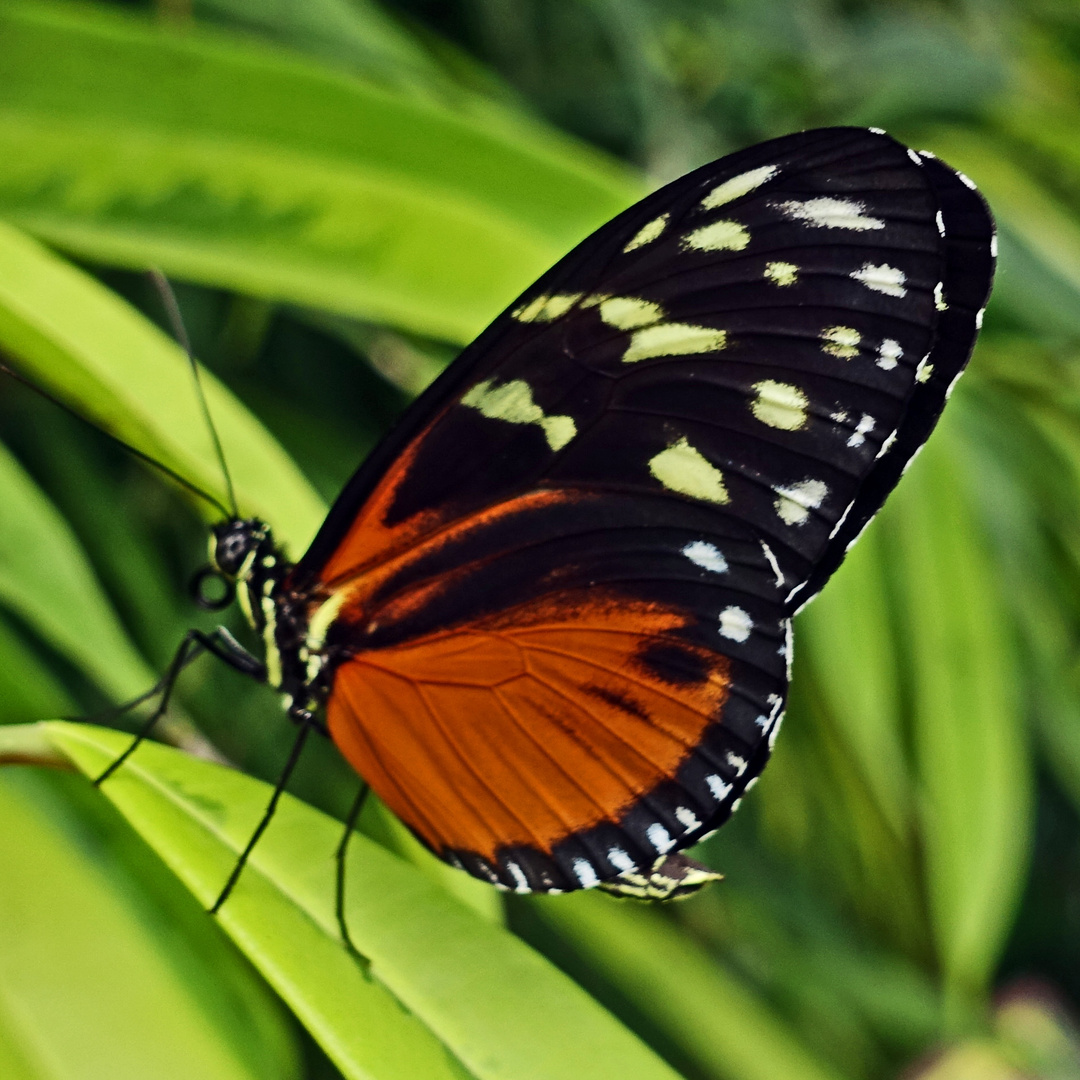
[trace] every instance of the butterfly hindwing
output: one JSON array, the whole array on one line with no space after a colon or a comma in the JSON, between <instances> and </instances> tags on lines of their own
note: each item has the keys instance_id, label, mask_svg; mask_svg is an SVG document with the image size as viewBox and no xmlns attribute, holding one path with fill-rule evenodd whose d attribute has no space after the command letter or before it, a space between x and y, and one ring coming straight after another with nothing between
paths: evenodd
<instances>
[{"instance_id":1,"label":"butterfly hindwing","mask_svg":"<svg viewBox=\"0 0 1080 1080\"><path fill-rule=\"evenodd\" d=\"M924 441L970 351L992 274L992 224L980 197L952 170L873 131L834 129L789 136L722 159L654 193L588 238L498 318L439 379L350 482L297 572L321 591L327 647L339 662L328 706L331 732L350 760L412 828L441 855L510 888L549 890L587 886L646 869L721 823L768 756L786 697L791 612L819 589Z\"/></svg>"}]
</instances>

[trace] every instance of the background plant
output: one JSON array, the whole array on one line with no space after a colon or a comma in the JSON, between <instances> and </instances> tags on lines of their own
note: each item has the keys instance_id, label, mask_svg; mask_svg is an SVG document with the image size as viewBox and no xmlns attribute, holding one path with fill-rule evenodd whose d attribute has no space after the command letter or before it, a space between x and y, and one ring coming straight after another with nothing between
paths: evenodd
<instances>
[{"instance_id":1,"label":"background plant","mask_svg":"<svg viewBox=\"0 0 1080 1080\"><path fill-rule=\"evenodd\" d=\"M385 977L364 985L336 963L301 844L260 869L266 889L225 926L242 952L198 909L250 794L164 756L113 806L75 776L24 767L0 772L0 1075L18 1077L323 1077L681 1075L727 1079L1080 1075L1080 1049L1068 1012L1080 998L1080 510L1080 13L1072 3L783 3L778 0L462 0L374 5L361 0L163 0L157 5L8 2L0 15L0 345L11 362L97 422L215 491L221 487L185 370L143 269L158 265L175 281L245 508L265 516L299 553L337 490L393 418L465 341L568 247L651 186L736 147L806 126L870 123L937 153L977 181L1000 219L1001 269L979 348L936 436L823 596L799 618L793 703L773 763L737 818L702 849L729 880L690 903L658 912L591 896L507 903L432 865L376 805L365 814L360 889L413 897L432 931L430 964L410 967L408 943L381 960ZM90 715L149 686L196 615L185 582L205 558L202 511L96 432L7 380L0 389L0 721ZM273 695L205 662L185 673L167 740L273 779L291 737ZM314 807L341 817L356 781L328 744L306 758L294 790ZM39 735L36 754L89 769L104 750L58 728ZM296 920L312 962L289 967L271 931L275 918ZM177 792L229 790L221 825ZM502 986L525 985L515 1010L494 1008ZM319 836L324 821L295 808L302 836ZM444 1005L454 995L471 1006L462 1019ZM402 1000L413 1028L388 1020Z\"/></svg>"}]
</instances>

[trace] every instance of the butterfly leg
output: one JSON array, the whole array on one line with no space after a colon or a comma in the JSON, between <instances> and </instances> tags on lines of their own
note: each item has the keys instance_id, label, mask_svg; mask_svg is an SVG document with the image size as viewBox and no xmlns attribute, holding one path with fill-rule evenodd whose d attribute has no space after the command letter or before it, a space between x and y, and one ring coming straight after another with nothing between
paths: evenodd
<instances>
[{"instance_id":1,"label":"butterfly leg","mask_svg":"<svg viewBox=\"0 0 1080 1080\"><path fill-rule=\"evenodd\" d=\"M312 724L303 723L299 727L290 755L278 779L273 792L263 816L240 855L230 875L216 901L209 910L211 914L216 914L225 902L233 889L252 851L273 817L278 803L297 764L308 736L312 730Z\"/></svg>"},{"instance_id":2,"label":"butterfly leg","mask_svg":"<svg viewBox=\"0 0 1080 1080\"><path fill-rule=\"evenodd\" d=\"M366 781L361 784L360 789L346 820L344 832L335 854L336 866L336 915L342 940L350 952L359 957L365 959L353 943L349 933L345 913L345 887L346 857L348 844L370 790Z\"/></svg>"},{"instance_id":3,"label":"butterfly leg","mask_svg":"<svg viewBox=\"0 0 1080 1080\"><path fill-rule=\"evenodd\" d=\"M173 689L182 670L206 650L244 673L261 680L265 680L265 667L259 660L242 648L224 628L219 628L210 635L198 630L189 630L180 644L162 679L152 689L121 708L121 713L160 693L162 698L155 709L135 734L131 743L93 782L98 787L120 767L148 735L167 710Z\"/></svg>"}]
</instances>

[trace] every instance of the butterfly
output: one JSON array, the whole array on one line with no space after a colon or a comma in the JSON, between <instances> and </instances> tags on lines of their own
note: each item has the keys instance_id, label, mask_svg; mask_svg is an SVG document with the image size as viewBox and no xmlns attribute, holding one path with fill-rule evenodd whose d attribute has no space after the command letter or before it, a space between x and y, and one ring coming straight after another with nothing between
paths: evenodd
<instances>
[{"instance_id":1,"label":"butterfly","mask_svg":"<svg viewBox=\"0 0 1080 1080\"><path fill-rule=\"evenodd\" d=\"M723 824L766 764L783 716L792 659L791 618L827 581L929 435L973 347L994 273L995 235L990 212L970 181L927 153L910 150L878 130L835 128L794 134L724 157L658 190L589 236L500 315L420 398L347 483L306 555L290 564L264 523L235 515L212 530L213 571L229 579L264 651L258 659L222 630L202 644L280 691L303 732L321 723L358 774L433 852L454 865L505 890L550 893L598 886L625 895L665 898L689 892L716 875L679 853Z\"/></svg>"}]
</instances>

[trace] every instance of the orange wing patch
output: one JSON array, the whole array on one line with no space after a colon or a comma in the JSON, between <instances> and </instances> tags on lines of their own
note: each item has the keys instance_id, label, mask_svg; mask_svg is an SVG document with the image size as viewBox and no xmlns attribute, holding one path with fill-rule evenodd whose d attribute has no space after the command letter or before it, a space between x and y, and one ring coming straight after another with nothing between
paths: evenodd
<instances>
[{"instance_id":1,"label":"orange wing patch","mask_svg":"<svg viewBox=\"0 0 1080 1080\"><path fill-rule=\"evenodd\" d=\"M493 859L498 848L521 843L547 852L563 838L604 821L616 821L633 802L675 774L721 709L729 686L728 662L724 657L671 635L687 621L680 613L645 603L565 594L507 612L496 618L398 646L356 655L337 670L328 709L330 732L347 759L396 813L438 851L469 850ZM649 662L650 650L678 654L693 677L673 678Z\"/></svg>"}]
</instances>

